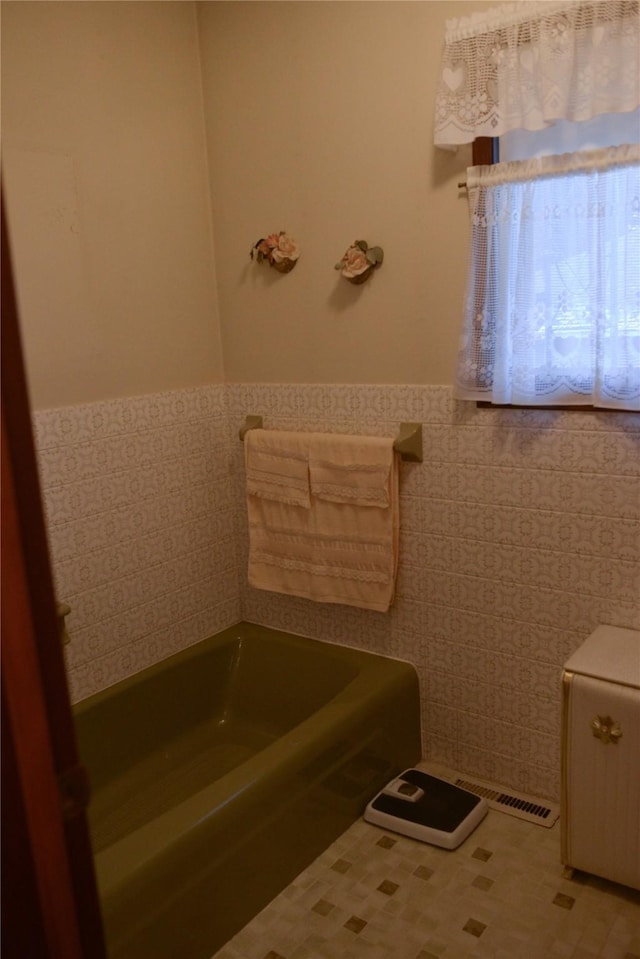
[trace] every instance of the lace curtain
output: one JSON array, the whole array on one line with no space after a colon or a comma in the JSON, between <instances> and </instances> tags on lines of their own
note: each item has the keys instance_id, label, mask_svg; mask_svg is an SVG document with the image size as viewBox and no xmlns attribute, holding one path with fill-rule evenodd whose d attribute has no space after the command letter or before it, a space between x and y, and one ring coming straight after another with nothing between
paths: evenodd
<instances>
[{"instance_id":1,"label":"lace curtain","mask_svg":"<svg viewBox=\"0 0 640 959\"><path fill-rule=\"evenodd\" d=\"M640 105L640 20L638 0L525 0L446 22L445 46L436 94L434 145L450 149L481 136L497 137L512 129L540 130L560 119L584 121L602 113L629 112Z\"/></svg>"},{"instance_id":2,"label":"lace curtain","mask_svg":"<svg viewBox=\"0 0 640 959\"><path fill-rule=\"evenodd\" d=\"M458 398L524 405L590 405L640 411L640 145L633 145L469 168L468 181L472 234L468 286L454 392Z\"/></svg>"}]
</instances>

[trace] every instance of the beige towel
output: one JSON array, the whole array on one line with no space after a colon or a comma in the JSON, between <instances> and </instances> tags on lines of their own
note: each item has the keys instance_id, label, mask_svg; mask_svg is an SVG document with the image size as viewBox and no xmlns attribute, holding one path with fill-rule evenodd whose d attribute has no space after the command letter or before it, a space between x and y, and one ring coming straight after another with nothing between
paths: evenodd
<instances>
[{"instance_id":1,"label":"beige towel","mask_svg":"<svg viewBox=\"0 0 640 959\"><path fill-rule=\"evenodd\" d=\"M390 465L385 486L389 506L373 508L348 502L336 502L311 495L311 509L302 509L285 502L248 492L247 501L249 528L249 584L254 587L302 597L321 602L337 603L386 612L394 599L398 557L399 515L398 460L390 438L387 442ZM303 438L312 461L323 442L323 434L296 434ZM354 450L361 449L366 437L352 437ZM373 445L379 445L379 438L371 438Z\"/></svg>"},{"instance_id":2,"label":"beige towel","mask_svg":"<svg viewBox=\"0 0 640 959\"><path fill-rule=\"evenodd\" d=\"M312 496L329 501L368 507L387 508L390 504L390 473L393 462L393 444L391 440L377 437L358 437L335 434L314 434L309 453L309 475Z\"/></svg>"},{"instance_id":3,"label":"beige towel","mask_svg":"<svg viewBox=\"0 0 640 959\"><path fill-rule=\"evenodd\" d=\"M270 431L258 429L248 431L245 436L245 461L247 494L307 509L311 506L308 455L308 444L304 434L281 431Z\"/></svg>"}]
</instances>

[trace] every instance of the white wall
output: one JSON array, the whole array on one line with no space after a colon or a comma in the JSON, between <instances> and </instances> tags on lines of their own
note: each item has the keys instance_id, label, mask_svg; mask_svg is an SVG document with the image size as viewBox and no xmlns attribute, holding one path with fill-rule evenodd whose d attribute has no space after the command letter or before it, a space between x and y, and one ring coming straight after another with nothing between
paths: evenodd
<instances>
[{"instance_id":1,"label":"white wall","mask_svg":"<svg viewBox=\"0 0 640 959\"><path fill-rule=\"evenodd\" d=\"M227 381L331 382L440 384L452 381L467 254L467 202L457 185L470 161L470 147L452 154L432 149L433 94L446 20L491 4L464 0L344 2L100 2L25 3L9 0L3 4L3 135L4 171L32 402L37 409ZM249 249L259 237L279 228L293 233L303 250L296 269L285 277L249 261ZM361 238L385 248L385 263L363 287L352 287L332 268L350 243Z\"/></svg>"},{"instance_id":2,"label":"white wall","mask_svg":"<svg viewBox=\"0 0 640 959\"><path fill-rule=\"evenodd\" d=\"M198 46L194 4L178 2L9 2L2 3L2 40L3 172L32 405L39 409L220 382L223 376L207 177Z\"/></svg>"},{"instance_id":3,"label":"white wall","mask_svg":"<svg viewBox=\"0 0 640 959\"><path fill-rule=\"evenodd\" d=\"M206 2L198 4L220 308L227 381L394 383L451 383L463 295L467 248L467 201L457 185L471 159L469 146L452 155L432 147L434 90L447 19L489 4L460 2L321 2ZM250 246L260 237L284 228L301 244L301 258L293 272L284 276L249 261ZM363 287L350 286L332 267L356 238L384 247L385 263Z\"/></svg>"}]
</instances>

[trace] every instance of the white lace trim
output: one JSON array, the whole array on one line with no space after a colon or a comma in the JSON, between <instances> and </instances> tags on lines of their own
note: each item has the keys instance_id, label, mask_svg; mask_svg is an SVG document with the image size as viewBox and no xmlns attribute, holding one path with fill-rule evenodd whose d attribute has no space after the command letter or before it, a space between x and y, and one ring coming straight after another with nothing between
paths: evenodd
<instances>
[{"instance_id":1,"label":"white lace trim","mask_svg":"<svg viewBox=\"0 0 640 959\"><path fill-rule=\"evenodd\" d=\"M252 554L252 562L265 564L292 571L307 572L313 575L338 578L348 578L357 582L378 583L389 583L391 579L390 571L385 573L371 568L356 568L339 565L328 565L287 557L277 556L261 550L254 550Z\"/></svg>"},{"instance_id":2,"label":"white lace trim","mask_svg":"<svg viewBox=\"0 0 640 959\"><path fill-rule=\"evenodd\" d=\"M497 137L512 129L539 130L560 120L583 121L603 113L625 113L640 106L640 17L638 0L541 0L526 0L447 22L445 44L435 102L434 144L447 148L472 141L479 136Z\"/></svg>"},{"instance_id":3,"label":"white lace trim","mask_svg":"<svg viewBox=\"0 0 640 959\"><path fill-rule=\"evenodd\" d=\"M313 496L333 502L360 505L374 506L384 508L389 507L389 496L387 491L383 489L360 487L347 487L342 485L316 482L312 486Z\"/></svg>"},{"instance_id":4,"label":"white lace trim","mask_svg":"<svg viewBox=\"0 0 640 959\"><path fill-rule=\"evenodd\" d=\"M447 20L445 24L445 41L449 43L473 37L503 28L514 26L540 16L550 16L560 11L567 10L575 6L575 0L528 0L524 3L514 0L514 2L502 4L484 11L478 11L466 16Z\"/></svg>"},{"instance_id":5,"label":"white lace trim","mask_svg":"<svg viewBox=\"0 0 640 959\"><path fill-rule=\"evenodd\" d=\"M305 533L298 530L291 530L284 527L278 529L259 523L249 522L249 529L251 537L257 542L260 538L267 539L274 544L280 543L286 546L298 546L306 548L349 551L364 551L385 555L389 550L391 538L379 539L351 537L343 534L339 537L329 534L323 534L316 531L309 533Z\"/></svg>"}]
</instances>

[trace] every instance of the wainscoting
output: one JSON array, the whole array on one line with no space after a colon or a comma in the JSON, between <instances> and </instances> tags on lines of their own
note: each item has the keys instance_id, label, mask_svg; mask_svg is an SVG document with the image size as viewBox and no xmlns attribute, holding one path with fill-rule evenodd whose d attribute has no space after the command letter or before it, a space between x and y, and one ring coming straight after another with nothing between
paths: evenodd
<instances>
[{"instance_id":1,"label":"wainscoting","mask_svg":"<svg viewBox=\"0 0 640 959\"><path fill-rule=\"evenodd\" d=\"M240 607L234 507L229 478L228 435L224 387L215 386L35 413L36 440L57 596L72 607L66 623L72 640L67 649L72 698L76 701L240 619Z\"/></svg>"},{"instance_id":2,"label":"wainscoting","mask_svg":"<svg viewBox=\"0 0 640 959\"><path fill-rule=\"evenodd\" d=\"M68 661L73 697L77 700L242 618L412 661L418 670L423 698L423 750L428 759L553 800L559 795L560 681L562 664L599 622L640 628L640 416L616 413L491 410L453 401L449 387L268 384L230 384L35 413L36 437L58 597L70 604ZM265 428L319 430L394 435L401 420L423 422L424 463L401 466L401 556L396 603L388 615L294 599L247 588L245 572L247 541L243 495L243 449L237 431L249 413L262 414Z\"/></svg>"}]
</instances>

